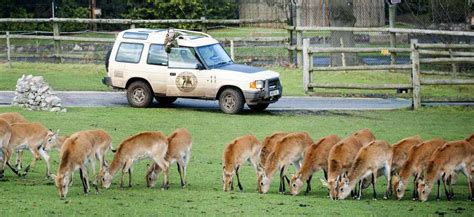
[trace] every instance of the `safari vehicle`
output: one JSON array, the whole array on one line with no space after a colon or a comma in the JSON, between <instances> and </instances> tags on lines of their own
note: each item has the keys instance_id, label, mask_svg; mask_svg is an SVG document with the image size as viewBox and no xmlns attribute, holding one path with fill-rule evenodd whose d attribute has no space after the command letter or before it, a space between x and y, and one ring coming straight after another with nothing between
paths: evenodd
<instances>
[{"instance_id":1,"label":"safari vehicle","mask_svg":"<svg viewBox=\"0 0 474 217\"><path fill-rule=\"evenodd\" d=\"M270 103L276 102L282 96L282 87L279 80L279 74L273 71L239 64L235 64L217 40L213 39L210 35L199 32L175 29L179 34L176 40L177 46L171 48L169 53L165 52L165 38L169 30L163 29L130 29L119 33L112 49L108 54L106 60L107 77L103 78L102 82L106 85L121 89L126 89L128 102L133 107L148 107L152 102L154 97L160 104L166 105L175 102L177 98L189 98L211 100L218 100L220 108L224 113L238 113L242 111L245 103L252 111L264 111Z\"/></svg>"}]
</instances>

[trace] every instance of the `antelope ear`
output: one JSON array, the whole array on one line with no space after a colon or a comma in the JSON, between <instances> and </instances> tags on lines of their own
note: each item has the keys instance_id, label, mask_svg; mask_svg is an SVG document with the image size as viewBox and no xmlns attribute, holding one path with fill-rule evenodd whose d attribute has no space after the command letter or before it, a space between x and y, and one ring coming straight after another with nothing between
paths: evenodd
<instances>
[{"instance_id":1,"label":"antelope ear","mask_svg":"<svg viewBox=\"0 0 474 217\"><path fill-rule=\"evenodd\" d=\"M342 178L346 178L347 176L347 172L346 172L342 174L341 177Z\"/></svg>"},{"instance_id":2,"label":"antelope ear","mask_svg":"<svg viewBox=\"0 0 474 217\"><path fill-rule=\"evenodd\" d=\"M341 177L341 175L338 175L336 178L336 182L339 182Z\"/></svg>"},{"instance_id":3,"label":"antelope ear","mask_svg":"<svg viewBox=\"0 0 474 217\"><path fill-rule=\"evenodd\" d=\"M329 186L326 180L320 178L320 180L323 186L328 187L329 187Z\"/></svg>"}]
</instances>

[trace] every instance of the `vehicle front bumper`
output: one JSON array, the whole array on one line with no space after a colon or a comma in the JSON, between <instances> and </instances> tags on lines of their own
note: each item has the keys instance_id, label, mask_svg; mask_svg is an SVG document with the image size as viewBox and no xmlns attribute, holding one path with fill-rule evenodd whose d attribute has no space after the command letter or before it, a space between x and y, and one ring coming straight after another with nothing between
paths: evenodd
<instances>
[{"instance_id":1,"label":"vehicle front bumper","mask_svg":"<svg viewBox=\"0 0 474 217\"><path fill-rule=\"evenodd\" d=\"M281 98L283 89L278 78L274 79L265 80L265 83L264 88L254 91L244 91L244 95L246 103L249 105L263 104L268 103L268 104L273 103L277 101ZM276 95L271 96L271 92L272 93L278 90L278 94Z\"/></svg>"},{"instance_id":2,"label":"vehicle front bumper","mask_svg":"<svg viewBox=\"0 0 474 217\"><path fill-rule=\"evenodd\" d=\"M112 82L110 77L103 77L102 82L103 84L108 86L112 86Z\"/></svg>"}]
</instances>

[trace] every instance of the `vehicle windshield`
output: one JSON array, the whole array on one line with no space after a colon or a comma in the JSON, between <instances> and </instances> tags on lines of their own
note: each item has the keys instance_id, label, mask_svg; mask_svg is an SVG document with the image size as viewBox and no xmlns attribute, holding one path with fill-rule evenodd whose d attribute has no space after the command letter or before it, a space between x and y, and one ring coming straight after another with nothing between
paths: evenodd
<instances>
[{"instance_id":1,"label":"vehicle windshield","mask_svg":"<svg viewBox=\"0 0 474 217\"><path fill-rule=\"evenodd\" d=\"M233 62L232 61L232 60L225 51L220 44L212 44L214 45L209 45L196 48L198 53L208 67L213 67L221 65L225 65Z\"/></svg>"}]
</instances>

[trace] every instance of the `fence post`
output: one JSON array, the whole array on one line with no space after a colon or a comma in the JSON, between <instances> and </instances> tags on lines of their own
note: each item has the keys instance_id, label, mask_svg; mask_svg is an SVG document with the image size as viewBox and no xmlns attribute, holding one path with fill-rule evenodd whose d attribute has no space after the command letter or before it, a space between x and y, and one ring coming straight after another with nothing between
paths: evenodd
<instances>
[{"instance_id":1,"label":"fence post","mask_svg":"<svg viewBox=\"0 0 474 217\"><path fill-rule=\"evenodd\" d=\"M60 33L59 25L58 23L53 21L53 31L54 41L55 55L57 62L61 63L62 62L62 58L60 57L61 49L61 44L59 39Z\"/></svg>"},{"instance_id":2,"label":"fence post","mask_svg":"<svg viewBox=\"0 0 474 217\"><path fill-rule=\"evenodd\" d=\"M234 50L234 41L232 40L230 40L230 50L231 58L234 62L235 61Z\"/></svg>"},{"instance_id":3,"label":"fence post","mask_svg":"<svg viewBox=\"0 0 474 217\"><path fill-rule=\"evenodd\" d=\"M412 78L413 92L412 107L413 109L417 109L421 107L421 97L420 92L421 92L420 71L420 59L418 48L417 49L418 40L414 39L412 39L410 49L411 47L412 72Z\"/></svg>"},{"instance_id":4,"label":"fence post","mask_svg":"<svg viewBox=\"0 0 474 217\"><path fill-rule=\"evenodd\" d=\"M395 28L395 24L396 20L395 21L396 13L396 5L389 4L389 27L391 28ZM390 46L391 48L395 48L396 46L396 33L394 32L390 32ZM391 63L392 65L396 64L396 53L392 52L391 53Z\"/></svg>"},{"instance_id":5,"label":"fence post","mask_svg":"<svg viewBox=\"0 0 474 217\"><path fill-rule=\"evenodd\" d=\"M10 39L10 35L9 31L6 32L6 36L7 52L7 57L8 65L11 69L11 52Z\"/></svg>"},{"instance_id":6,"label":"fence post","mask_svg":"<svg viewBox=\"0 0 474 217\"><path fill-rule=\"evenodd\" d=\"M297 59L297 67L301 67L302 65L302 51L300 50L302 46L303 40L303 31L299 30L296 30L296 37ZM296 27L301 27L301 3L298 1L296 4Z\"/></svg>"},{"instance_id":7,"label":"fence post","mask_svg":"<svg viewBox=\"0 0 474 217\"><path fill-rule=\"evenodd\" d=\"M452 72L454 76L457 76L457 70L458 72L457 68L457 64L455 63L453 63L451 64L452 68ZM451 48L450 50L449 48L450 58L452 58L455 56L451 53L453 52Z\"/></svg>"},{"instance_id":8,"label":"fence post","mask_svg":"<svg viewBox=\"0 0 474 217\"><path fill-rule=\"evenodd\" d=\"M205 33L207 33L207 24L206 17L201 17L201 31Z\"/></svg>"},{"instance_id":9,"label":"fence post","mask_svg":"<svg viewBox=\"0 0 474 217\"><path fill-rule=\"evenodd\" d=\"M293 44L293 38L294 26L291 26L291 30L289 27L288 32L288 42L289 48L291 48ZM292 49L288 49L288 61L290 64L294 62L294 51Z\"/></svg>"},{"instance_id":10,"label":"fence post","mask_svg":"<svg viewBox=\"0 0 474 217\"><path fill-rule=\"evenodd\" d=\"M304 39L303 42L302 56L303 74L303 81L304 91L307 92L309 88L308 87L310 82L310 67L311 69L310 62L311 55L309 52L310 43L310 39Z\"/></svg>"}]
</instances>

